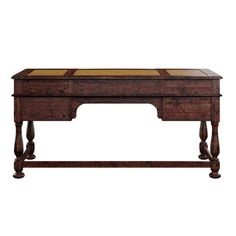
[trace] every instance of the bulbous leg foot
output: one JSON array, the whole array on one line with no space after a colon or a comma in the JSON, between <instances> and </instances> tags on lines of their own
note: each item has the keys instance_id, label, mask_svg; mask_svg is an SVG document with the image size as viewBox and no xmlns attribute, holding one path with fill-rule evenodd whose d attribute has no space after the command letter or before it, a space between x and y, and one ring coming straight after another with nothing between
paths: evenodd
<instances>
[{"instance_id":1,"label":"bulbous leg foot","mask_svg":"<svg viewBox=\"0 0 236 236\"><path fill-rule=\"evenodd\" d=\"M219 178L221 177L221 174L217 172L213 172L213 171L208 175L212 178L216 178L214 179Z\"/></svg>"},{"instance_id":2,"label":"bulbous leg foot","mask_svg":"<svg viewBox=\"0 0 236 236\"><path fill-rule=\"evenodd\" d=\"M19 179L24 177L26 175L22 172L15 172L13 175L13 177Z\"/></svg>"}]
</instances>

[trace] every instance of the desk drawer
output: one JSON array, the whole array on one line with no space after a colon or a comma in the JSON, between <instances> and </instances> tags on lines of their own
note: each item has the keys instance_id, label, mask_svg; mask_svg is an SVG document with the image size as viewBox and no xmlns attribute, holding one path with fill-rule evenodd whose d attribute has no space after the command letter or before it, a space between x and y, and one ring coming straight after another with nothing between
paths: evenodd
<instances>
[{"instance_id":1,"label":"desk drawer","mask_svg":"<svg viewBox=\"0 0 236 236\"><path fill-rule=\"evenodd\" d=\"M179 97L173 98L166 97L164 98L163 99L163 120L204 120L211 120L211 97L191 97L187 98L183 97Z\"/></svg>"},{"instance_id":2,"label":"desk drawer","mask_svg":"<svg viewBox=\"0 0 236 236\"><path fill-rule=\"evenodd\" d=\"M21 112L22 120L45 120L43 121L52 120L70 120L70 113L69 98L60 98L52 97L48 98L44 97L22 97L21 100Z\"/></svg>"},{"instance_id":3,"label":"desk drawer","mask_svg":"<svg viewBox=\"0 0 236 236\"><path fill-rule=\"evenodd\" d=\"M110 81L103 79L105 80L78 80L74 81L73 86L73 95L76 96L128 96L151 95L159 95L161 91L161 85L159 80L141 80L143 79L136 80L126 79L128 80L123 79L109 80Z\"/></svg>"},{"instance_id":4,"label":"desk drawer","mask_svg":"<svg viewBox=\"0 0 236 236\"><path fill-rule=\"evenodd\" d=\"M21 96L19 95L30 96L65 96L69 94L69 81L63 80L45 80L38 79L36 80L29 80L19 81L15 81L15 94Z\"/></svg>"},{"instance_id":5,"label":"desk drawer","mask_svg":"<svg viewBox=\"0 0 236 236\"><path fill-rule=\"evenodd\" d=\"M172 79L170 80L163 80L163 88L164 94L169 95L183 96L187 96L192 95L192 96L197 95L212 95L212 81L208 80L189 80L191 79L185 80L176 80Z\"/></svg>"}]
</instances>

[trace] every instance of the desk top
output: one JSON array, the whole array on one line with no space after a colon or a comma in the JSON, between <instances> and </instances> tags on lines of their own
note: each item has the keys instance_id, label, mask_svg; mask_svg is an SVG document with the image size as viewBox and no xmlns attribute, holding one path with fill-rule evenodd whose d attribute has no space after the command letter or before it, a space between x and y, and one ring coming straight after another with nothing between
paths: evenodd
<instances>
[{"instance_id":1,"label":"desk top","mask_svg":"<svg viewBox=\"0 0 236 236\"><path fill-rule=\"evenodd\" d=\"M214 72L208 69L26 69L12 76L13 79L74 79L134 79L132 78L139 79L188 79L221 79L222 77Z\"/></svg>"},{"instance_id":2,"label":"desk top","mask_svg":"<svg viewBox=\"0 0 236 236\"><path fill-rule=\"evenodd\" d=\"M84 103L151 103L158 109L158 116L164 120L199 120L204 121L206 120L219 121L219 113L220 82L221 76L207 69L27 69L13 76L14 82L15 112L15 121L30 120L70 120L75 117L78 106Z\"/></svg>"}]
</instances>

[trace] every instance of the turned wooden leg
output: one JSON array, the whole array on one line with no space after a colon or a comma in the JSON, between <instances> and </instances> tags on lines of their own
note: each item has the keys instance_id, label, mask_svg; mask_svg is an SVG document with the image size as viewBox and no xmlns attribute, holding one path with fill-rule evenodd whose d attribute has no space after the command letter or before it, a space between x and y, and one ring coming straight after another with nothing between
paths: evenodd
<instances>
[{"instance_id":1,"label":"turned wooden leg","mask_svg":"<svg viewBox=\"0 0 236 236\"><path fill-rule=\"evenodd\" d=\"M211 170L210 177L215 178L219 178L221 176L218 172L220 168L220 163L218 157L218 156L220 152L219 142L218 133L218 122L211 122L212 126L212 133L211 144L210 151L212 156L211 163Z\"/></svg>"},{"instance_id":2,"label":"turned wooden leg","mask_svg":"<svg viewBox=\"0 0 236 236\"><path fill-rule=\"evenodd\" d=\"M199 133L199 138L200 136L201 141L199 145L200 152L199 159L205 160L209 158L208 157L205 150L209 147L208 146L206 140L208 136L207 127L206 121L201 121Z\"/></svg>"},{"instance_id":3,"label":"turned wooden leg","mask_svg":"<svg viewBox=\"0 0 236 236\"><path fill-rule=\"evenodd\" d=\"M25 158L30 160L35 159L36 156L34 155L35 145L33 141L33 140L35 136L34 126L33 121L28 121L27 128L26 136L28 140L27 146L26 147L29 151L29 155Z\"/></svg>"},{"instance_id":4,"label":"turned wooden leg","mask_svg":"<svg viewBox=\"0 0 236 236\"><path fill-rule=\"evenodd\" d=\"M15 122L16 129L15 144L14 148L14 152L16 156L16 158L14 164L14 168L16 172L15 172L13 176L16 178L20 178L24 177L23 168L23 161L22 157L23 151L23 147L22 130L22 126L23 122Z\"/></svg>"}]
</instances>

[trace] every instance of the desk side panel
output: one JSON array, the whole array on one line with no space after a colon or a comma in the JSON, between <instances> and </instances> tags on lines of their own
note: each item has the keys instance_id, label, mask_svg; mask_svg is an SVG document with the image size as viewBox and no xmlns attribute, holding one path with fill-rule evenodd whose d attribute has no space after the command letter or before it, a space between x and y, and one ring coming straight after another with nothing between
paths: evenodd
<instances>
[{"instance_id":1,"label":"desk side panel","mask_svg":"<svg viewBox=\"0 0 236 236\"><path fill-rule=\"evenodd\" d=\"M21 110L21 97L14 97L14 120L15 122L19 122L22 121Z\"/></svg>"},{"instance_id":2,"label":"desk side panel","mask_svg":"<svg viewBox=\"0 0 236 236\"><path fill-rule=\"evenodd\" d=\"M212 97L212 119L210 119L214 122L218 122L217 123L220 121L220 97ZM215 80L213 81L212 79L212 94L219 94L220 96L220 80Z\"/></svg>"},{"instance_id":3,"label":"desk side panel","mask_svg":"<svg viewBox=\"0 0 236 236\"><path fill-rule=\"evenodd\" d=\"M212 97L212 116L211 121L214 122L218 123L220 120L220 97Z\"/></svg>"}]
</instances>

